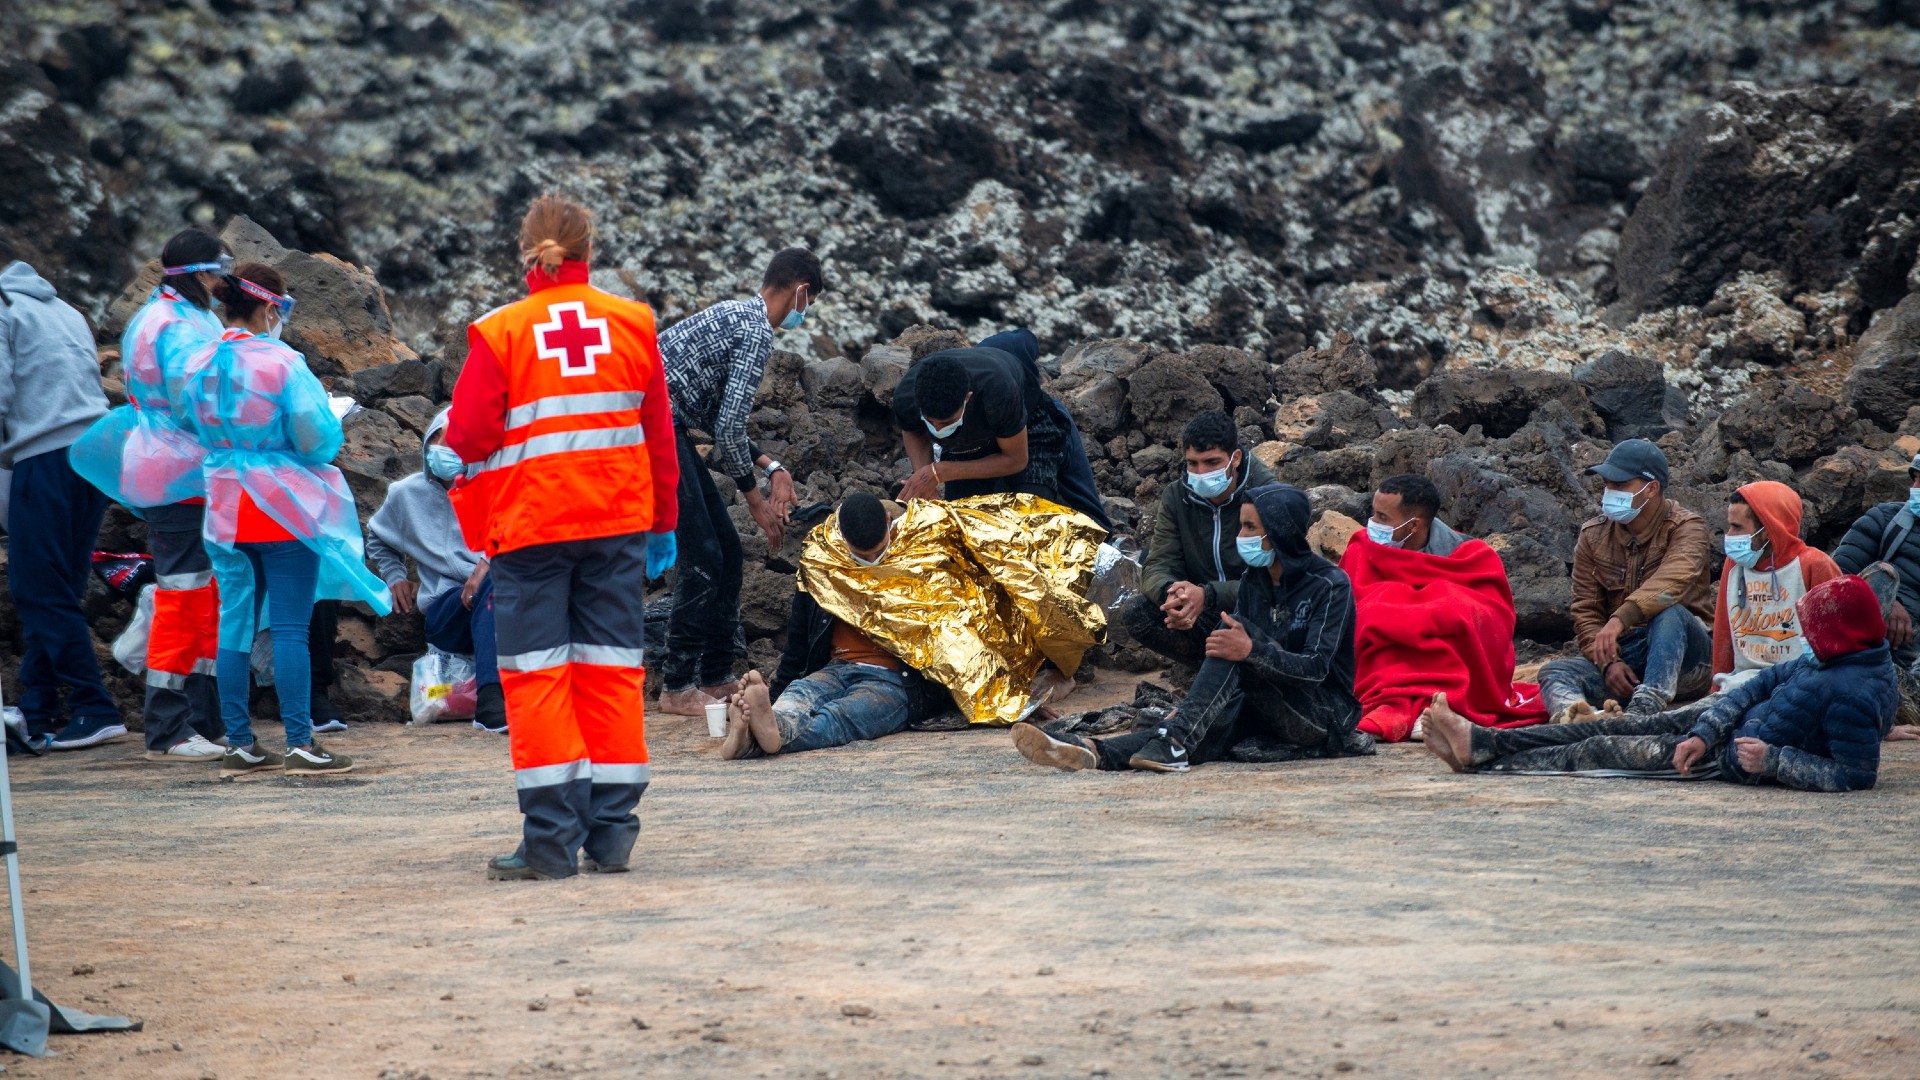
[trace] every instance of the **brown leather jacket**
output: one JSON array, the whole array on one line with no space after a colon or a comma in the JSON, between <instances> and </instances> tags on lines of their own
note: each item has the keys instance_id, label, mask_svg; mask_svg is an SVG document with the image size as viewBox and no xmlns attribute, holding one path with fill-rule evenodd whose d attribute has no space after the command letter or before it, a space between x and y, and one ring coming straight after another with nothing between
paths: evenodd
<instances>
[{"instance_id":1,"label":"brown leather jacket","mask_svg":"<svg viewBox=\"0 0 1920 1080\"><path fill-rule=\"evenodd\" d=\"M1652 527L1643 540L1601 515L1584 523L1574 553L1571 612L1580 651L1592 661L1592 642L1610 618L1618 617L1627 631L1639 627L1677 603L1711 624L1714 592L1710 578L1711 536L1705 519L1664 497Z\"/></svg>"}]
</instances>

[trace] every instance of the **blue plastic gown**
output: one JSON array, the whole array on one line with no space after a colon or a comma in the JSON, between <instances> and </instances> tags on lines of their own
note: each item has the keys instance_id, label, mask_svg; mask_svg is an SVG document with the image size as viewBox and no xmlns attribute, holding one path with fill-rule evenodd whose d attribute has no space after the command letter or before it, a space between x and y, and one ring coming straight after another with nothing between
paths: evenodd
<instances>
[{"instance_id":1,"label":"blue plastic gown","mask_svg":"<svg viewBox=\"0 0 1920 1080\"><path fill-rule=\"evenodd\" d=\"M90 427L71 448L71 462L77 472L116 501L136 509L168 505L205 495L202 463L206 452L176 410L191 361L223 332L219 317L187 300L170 288L161 286L129 322L121 340L122 365L130 404L114 409Z\"/></svg>"},{"instance_id":2,"label":"blue plastic gown","mask_svg":"<svg viewBox=\"0 0 1920 1080\"><path fill-rule=\"evenodd\" d=\"M324 385L309 371L302 356L279 341L232 329L189 362L190 377L183 388L187 414L205 447L204 474L208 502L204 536L221 594L220 649L250 649L257 628L258 590L249 561L235 547L243 492L261 511L321 557L315 599L361 600L383 615L391 612L391 592L365 565L363 540L351 491L341 471L329 464L344 442L341 421L333 414Z\"/></svg>"}]
</instances>

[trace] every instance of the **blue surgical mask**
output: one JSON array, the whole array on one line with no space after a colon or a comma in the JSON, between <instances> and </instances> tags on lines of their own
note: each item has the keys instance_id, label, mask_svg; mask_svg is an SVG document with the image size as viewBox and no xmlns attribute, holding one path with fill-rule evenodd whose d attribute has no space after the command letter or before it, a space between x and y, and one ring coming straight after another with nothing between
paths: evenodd
<instances>
[{"instance_id":1,"label":"blue surgical mask","mask_svg":"<svg viewBox=\"0 0 1920 1080\"><path fill-rule=\"evenodd\" d=\"M1906 510L1911 514L1920 518L1920 487L1910 489L1909 498L1906 505Z\"/></svg>"},{"instance_id":2,"label":"blue surgical mask","mask_svg":"<svg viewBox=\"0 0 1920 1080\"><path fill-rule=\"evenodd\" d=\"M1637 505L1637 495L1644 495L1648 489L1644 486L1639 493L1635 493L1610 489L1604 491L1601 500L1602 514L1613 522L1624 525L1637 518L1644 506Z\"/></svg>"},{"instance_id":3,"label":"blue surgical mask","mask_svg":"<svg viewBox=\"0 0 1920 1080\"><path fill-rule=\"evenodd\" d=\"M427 448L426 457L427 469L438 479L449 482L461 475L464 470L464 463L458 454L444 445L432 445Z\"/></svg>"},{"instance_id":4,"label":"blue surgical mask","mask_svg":"<svg viewBox=\"0 0 1920 1080\"><path fill-rule=\"evenodd\" d=\"M964 422L964 411L961 418L943 428L935 427L933 423L923 417L923 422L934 439L945 439L955 434Z\"/></svg>"},{"instance_id":5,"label":"blue surgical mask","mask_svg":"<svg viewBox=\"0 0 1920 1080\"><path fill-rule=\"evenodd\" d=\"M1241 560L1250 567L1263 568L1271 566L1276 553L1271 549L1264 547L1264 537L1242 537L1236 537L1236 547Z\"/></svg>"},{"instance_id":6,"label":"blue surgical mask","mask_svg":"<svg viewBox=\"0 0 1920 1080\"><path fill-rule=\"evenodd\" d=\"M1200 497L1210 499L1218 497L1228 491L1232 482L1231 468L1224 468L1216 471L1204 473L1186 473L1186 482L1192 491Z\"/></svg>"},{"instance_id":7,"label":"blue surgical mask","mask_svg":"<svg viewBox=\"0 0 1920 1080\"><path fill-rule=\"evenodd\" d=\"M809 302L803 310L801 306L801 293L805 286L801 286L795 289L795 307L783 317L779 328L784 331L790 331L800 329L804 323L807 312L810 308Z\"/></svg>"},{"instance_id":8,"label":"blue surgical mask","mask_svg":"<svg viewBox=\"0 0 1920 1080\"><path fill-rule=\"evenodd\" d=\"M1400 543L1395 537L1399 527L1392 527L1380 522L1369 520L1366 526L1367 533L1370 540L1379 545L1391 547L1399 547ZM1412 524L1411 519L1402 525Z\"/></svg>"},{"instance_id":9,"label":"blue surgical mask","mask_svg":"<svg viewBox=\"0 0 1920 1080\"><path fill-rule=\"evenodd\" d=\"M1753 546L1754 534L1729 534L1724 537L1723 544L1726 555L1737 565L1746 570L1752 570L1765 552L1764 545L1757 549Z\"/></svg>"}]
</instances>

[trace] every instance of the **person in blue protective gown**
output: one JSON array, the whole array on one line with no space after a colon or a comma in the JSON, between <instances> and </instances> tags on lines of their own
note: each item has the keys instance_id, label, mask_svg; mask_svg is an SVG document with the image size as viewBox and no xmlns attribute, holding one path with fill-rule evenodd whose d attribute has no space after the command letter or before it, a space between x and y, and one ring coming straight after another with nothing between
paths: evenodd
<instances>
[{"instance_id":1,"label":"person in blue protective gown","mask_svg":"<svg viewBox=\"0 0 1920 1080\"><path fill-rule=\"evenodd\" d=\"M143 723L147 760L162 763L206 762L220 759L222 738L214 676L218 599L202 538L204 507L203 448L186 424L181 399L188 362L223 332L212 292L233 263L221 240L205 230L189 227L170 238L161 250L162 277L148 300L130 319L121 339L121 360L129 401L96 422L70 449L73 469L115 501L135 509L146 520L149 549L157 578L147 655Z\"/></svg>"},{"instance_id":2,"label":"person in blue protective gown","mask_svg":"<svg viewBox=\"0 0 1920 1080\"><path fill-rule=\"evenodd\" d=\"M220 706L228 744L221 763L224 776L284 767L289 774L331 775L351 770L351 759L325 750L311 735L308 625L315 599L362 600L383 615L391 611L390 591L363 564L363 542L351 492L342 473L330 464L344 438L325 389L299 354L276 338L292 303L279 272L261 263L241 264L218 288L228 330L191 361L185 394L192 426L207 451L204 466L207 501L205 536L221 600L217 672ZM289 752L283 757L257 745L248 717L249 650L263 608L272 639L274 671Z\"/></svg>"}]
</instances>

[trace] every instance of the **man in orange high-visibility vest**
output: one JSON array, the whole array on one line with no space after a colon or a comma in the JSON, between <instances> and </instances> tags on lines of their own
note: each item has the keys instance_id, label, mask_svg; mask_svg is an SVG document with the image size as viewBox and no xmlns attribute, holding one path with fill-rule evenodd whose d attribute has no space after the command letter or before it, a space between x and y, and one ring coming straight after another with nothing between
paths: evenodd
<instances>
[{"instance_id":1,"label":"man in orange high-visibility vest","mask_svg":"<svg viewBox=\"0 0 1920 1080\"><path fill-rule=\"evenodd\" d=\"M587 283L591 225L583 207L551 196L535 203L521 231L531 296L485 315L469 327L469 354L454 393L446 443L471 465L470 478L453 492L467 539L491 559L499 659L523 829L521 849L489 861L488 877L499 880L562 878L578 873L577 851L590 871L625 872L640 827L634 810L650 779L644 728L644 583L673 563L678 471L669 402L650 307L597 290Z\"/></svg>"}]
</instances>

